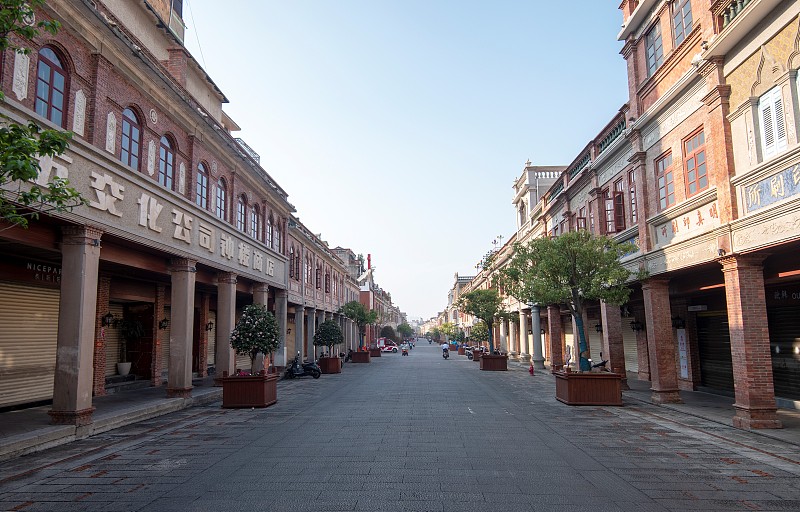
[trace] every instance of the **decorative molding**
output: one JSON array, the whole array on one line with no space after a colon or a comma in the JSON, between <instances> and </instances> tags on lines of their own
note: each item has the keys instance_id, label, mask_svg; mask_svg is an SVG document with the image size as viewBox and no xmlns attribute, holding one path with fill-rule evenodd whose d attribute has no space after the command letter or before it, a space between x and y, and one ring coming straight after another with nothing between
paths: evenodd
<instances>
[{"instance_id":1,"label":"decorative molding","mask_svg":"<svg viewBox=\"0 0 800 512\"><path fill-rule=\"evenodd\" d=\"M115 154L116 123L116 118L113 112L109 112L107 116L106 136L105 149L108 153Z\"/></svg>"},{"instance_id":2,"label":"decorative molding","mask_svg":"<svg viewBox=\"0 0 800 512\"><path fill-rule=\"evenodd\" d=\"M28 92L29 69L30 65L30 57L26 54L16 53L15 58L13 74L13 83L12 90L20 101L27 98Z\"/></svg>"},{"instance_id":3,"label":"decorative molding","mask_svg":"<svg viewBox=\"0 0 800 512\"><path fill-rule=\"evenodd\" d=\"M73 132L80 136L84 135L86 108L86 97L81 88L75 94L74 105Z\"/></svg>"},{"instance_id":4,"label":"decorative molding","mask_svg":"<svg viewBox=\"0 0 800 512\"><path fill-rule=\"evenodd\" d=\"M181 194L185 194L186 186L186 167L184 162L179 163L179 172L178 181L179 191Z\"/></svg>"},{"instance_id":5,"label":"decorative molding","mask_svg":"<svg viewBox=\"0 0 800 512\"><path fill-rule=\"evenodd\" d=\"M149 119L152 125L153 124L157 124L158 122L158 115L155 109L150 109L149 114Z\"/></svg>"},{"instance_id":6,"label":"decorative molding","mask_svg":"<svg viewBox=\"0 0 800 512\"><path fill-rule=\"evenodd\" d=\"M153 176L155 172L155 162L156 152L155 143L152 139L148 143L147 166L148 175Z\"/></svg>"}]
</instances>

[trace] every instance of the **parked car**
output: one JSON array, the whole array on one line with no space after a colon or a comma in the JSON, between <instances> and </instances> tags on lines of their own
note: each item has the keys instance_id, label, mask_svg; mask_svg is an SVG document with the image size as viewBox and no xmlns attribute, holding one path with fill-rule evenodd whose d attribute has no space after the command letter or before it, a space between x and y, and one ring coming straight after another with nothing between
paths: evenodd
<instances>
[{"instance_id":1,"label":"parked car","mask_svg":"<svg viewBox=\"0 0 800 512\"><path fill-rule=\"evenodd\" d=\"M395 342L391 340L384 338L378 339L378 346L381 350L383 352L397 353L399 350L399 348Z\"/></svg>"}]
</instances>

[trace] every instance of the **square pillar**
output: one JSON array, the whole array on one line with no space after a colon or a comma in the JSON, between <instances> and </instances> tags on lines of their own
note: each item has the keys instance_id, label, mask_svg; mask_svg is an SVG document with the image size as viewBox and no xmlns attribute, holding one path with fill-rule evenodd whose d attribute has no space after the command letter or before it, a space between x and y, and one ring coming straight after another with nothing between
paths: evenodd
<instances>
[{"instance_id":1,"label":"square pillar","mask_svg":"<svg viewBox=\"0 0 800 512\"><path fill-rule=\"evenodd\" d=\"M676 342L673 335L668 280L660 279L651 279L642 283L642 287L645 309L648 352L650 357L651 397L655 403L681 403L678 388Z\"/></svg>"},{"instance_id":2,"label":"square pillar","mask_svg":"<svg viewBox=\"0 0 800 512\"><path fill-rule=\"evenodd\" d=\"M619 305L610 305L601 301L600 307L603 343L603 357L608 360L608 367L611 371L622 375L622 389L629 389L627 383L627 377L622 330L622 319Z\"/></svg>"},{"instance_id":3,"label":"square pillar","mask_svg":"<svg viewBox=\"0 0 800 512\"><path fill-rule=\"evenodd\" d=\"M221 377L226 371L228 375L233 375L235 363L235 358L230 342L230 336L235 326L236 291L237 275L233 273L223 272L217 274L217 320L215 357L217 376Z\"/></svg>"},{"instance_id":4,"label":"square pillar","mask_svg":"<svg viewBox=\"0 0 800 512\"><path fill-rule=\"evenodd\" d=\"M305 318L305 308L299 305L295 307L295 341L293 353L289 355L293 358L298 354L300 355L300 359L302 360L304 347L305 329L304 316Z\"/></svg>"},{"instance_id":5,"label":"square pillar","mask_svg":"<svg viewBox=\"0 0 800 512\"><path fill-rule=\"evenodd\" d=\"M314 308L306 308L307 313L306 318L306 327L305 352L301 358L307 360L312 361L314 353L313 338L316 329L316 324L317 310Z\"/></svg>"},{"instance_id":6,"label":"square pillar","mask_svg":"<svg viewBox=\"0 0 800 512\"><path fill-rule=\"evenodd\" d=\"M278 324L279 330L280 343L274 355L275 359L273 363L276 366L283 367L287 366L287 353L286 342L288 318L288 292L284 289L277 289L275 295L276 320Z\"/></svg>"},{"instance_id":7,"label":"square pillar","mask_svg":"<svg viewBox=\"0 0 800 512\"><path fill-rule=\"evenodd\" d=\"M735 393L735 404L736 414L733 420L734 427L747 429L783 428L778 418L774 394L772 367L763 275L763 269L760 258L751 258L744 256L733 256L721 259L725 281Z\"/></svg>"},{"instance_id":8,"label":"square pillar","mask_svg":"<svg viewBox=\"0 0 800 512\"><path fill-rule=\"evenodd\" d=\"M158 319L165 318L166 290L166 285L158 283L155 287L154 320L152 327L153 348L151 353L150 370L151 383L154 387L161 386L163 380L162 375L164 368L162 367L163 363L162 359L163 347L165 342L170 340L163 340L163 331L158 328Z\"/></svg>"},{"instance_id":9,"label":"square pillar","mask_svg":"<svg viewBox=\"0 0 800 512\"><path fill-rule=\"evenodd\" d=\"M52 409L48 413L53 424L84 426L92 423L92 391L94 376L93 366L97 292L101 229L83 226L63 226L62 231L61 251L62 255L62 273L58 322L57 347Z\"/></svg>"},{"instance_id":10,"label":"square pillar","mask_svg":"<svg viewBox=\"0 0 800 512\"><path fill-rule=\"evenodd\" d=\"M197 371L198 377L205 377L207 374L208 358L208 342L209 332L206 328L209 322L210 298L207 293L200 293L200 303L199 326L200 324L199 341L198 368Z\"/></svg>"},{"instance_id":11,"label":"square pillar","mask_svg":"<svg viewBox=\"0 0 800 512\"><path fill-rule=\"evenodd\" d=\"M167 394L170 397L188 398L191 394L192 384L192 360L196 261L191 259L180 258L170 261L171 287L170 354L169 352Z\"/></svg>"},{"instance_id":12,"label":"square pillar","mask_svg":"<svg viewBox=\"0 0 800 512\"><path fill-rule=\"evenodd\" d=\"M563 339L563 332L560 307L556 305L551 305L547 308L550 345L551 361L551 369L553 370L562 367L564 364Z\"/></svg>"}]
</instances>

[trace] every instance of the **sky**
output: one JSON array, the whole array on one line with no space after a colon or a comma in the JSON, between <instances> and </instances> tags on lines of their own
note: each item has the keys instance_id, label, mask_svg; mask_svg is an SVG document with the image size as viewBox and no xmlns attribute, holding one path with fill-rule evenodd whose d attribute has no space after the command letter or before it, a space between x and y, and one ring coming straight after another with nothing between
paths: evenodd
<instances>
[{"instance_id":1,"label":"sky","mask_svg":"<svg viewBox=\"0 0 800 512\"><path fill-rule=\"evenodd\" d=\"M357 254L371 255L376 281L409 318L429 318L444 309L456 275L475 275L475 265L501 235L504 244L517 228L512 186L529 159L535 165L568 165L628 100L626 67L617 36L623 19L616 2L585 0L553 2L526 0L184 0L185 45L230 101L222 108L243 130L235 133L260 155L262 167L286 190L300 220L331 246L349 247Z\"/></svg>"}]
</instances>

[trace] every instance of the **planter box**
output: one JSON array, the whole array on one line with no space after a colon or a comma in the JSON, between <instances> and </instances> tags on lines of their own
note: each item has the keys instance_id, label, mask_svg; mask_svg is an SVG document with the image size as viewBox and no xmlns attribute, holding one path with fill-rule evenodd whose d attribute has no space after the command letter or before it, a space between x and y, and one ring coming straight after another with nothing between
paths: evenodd
<instances>
[{"instance_id":1,"label":"planter box","mask_svg":"<svg viewBox=\"0 0 800 512\"><path fill-rule=\"evenodd\" d=\"M352 353L352 359L351 359L353 363L370 363L370 352L364 351L357 351Z\"/></svg>"},{"instance_id":2,"label":"planter box","mask_svg":"<svg viewBox=\"0 0 800 512\"><path fill-rule=\"evenodd\" d=\"M482 355L480 352L473 352L473 361L477 363L481 363L480 362Z\"/></svg>"},{"instance_id":3,"label":"planter box","mask_svg":"<svg viewBox=\"0 0 800 512\"><path fill-rule=\"evenodd\" d=\"M223 408L242 408L265 407L277 403L277 386L278 374L271 373L252 376L243 376L223 377L219 379L223 388Z\"/></svg>"},{"instance_id":4,"label":"planter box","mask_svg":"<svg viewBox=\"0 0 800 512\"><path fill-rule=\"evenodd\" d=\"M370 347L369 352L370 357L381 357L381 349L377 348L371 348Z\"/></svg>"},{"instance_id":5,"label":"planter box","mask_svg":"<svg viewBox=\"0 0 800 512\"><path fill-rule=\"evenodd\" d=\"M466 354L465 350L465 346L464 348L463 346L458 348L458 355L464 355Z\"/></svg>"},{"instance_id":6,"label":"planter box","mask_svg":"<svg viewBox=\"0 0 800 512\"><path fill-rule=\"evenodd\" d=\"M622 394L621 387L622 375L608 372L597 373L589 372L565 372L560 371L552 373L556 379L556 399L568 405L597 405L622 406Z\"/></svg>"},{"instance_id":7,"label":"planter box","mask_svg":"<svg viewBox=\"0 0 800 512\"><path fill-rule=\"evenodd\" d=\"M508 369L507 365L508 359L508 355L494 355L484 354L480 359L480 370L487 371L505 371Z\"/></svg>"},{"instance_id":8,"label":"planter box","mask_svg":"<svg viewBox=\"0 0 800 512\"><path fill-rule=\"evenodd\" d=\"M319 360L319 364L322 374L332 374L341 373L341 359L338 357L320 357Z\"/></svg>"}]
</instances>

